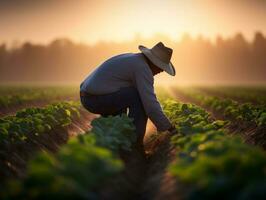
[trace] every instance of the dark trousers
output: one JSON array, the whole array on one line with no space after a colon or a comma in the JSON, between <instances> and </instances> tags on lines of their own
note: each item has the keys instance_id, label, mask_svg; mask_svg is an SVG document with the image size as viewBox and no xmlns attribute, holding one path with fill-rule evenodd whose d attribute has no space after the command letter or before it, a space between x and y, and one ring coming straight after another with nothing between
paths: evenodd
<instances>
[{"instance_id":1,"label":"dark trousers","mask_svg":"<svg viewBox=\"0 0 266 200\"><path fill-rule=\"evenodd\" d=\"M147 121L148 118L146 114L138 92L136 88L132 87L127 87L123 88L116 92L104 95L96 95L82 96L81 101L82 105L89 111L93 113L103 115L101 116L105 117L109 115L115 116L113 115L120 115L123 113L127 113L127 107L129 110L128 117L133 118L133 122L136 128L137 140L137 144L143 146L143 139L145 134Z\"/></svg>"}]
</instances>

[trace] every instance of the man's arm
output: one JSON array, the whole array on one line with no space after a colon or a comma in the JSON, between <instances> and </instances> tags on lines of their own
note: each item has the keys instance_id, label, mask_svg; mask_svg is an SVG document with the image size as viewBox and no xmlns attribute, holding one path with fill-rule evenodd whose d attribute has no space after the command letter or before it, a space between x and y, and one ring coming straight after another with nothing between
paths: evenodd
<instances>
[{"instance_id":1,"label":"man's arm","mask_svg":"<svg viewBox=\"0 0 266 200\"><path fill-rule=\"evenodd\" d=\"M142 65L140 69L136 71L135 78L135 83L141 99L146 113L148 117L149 117L156 127L158 131L165 131L171 128L172 128L172 126L168 118L165 116L154 92L154 85L153 87L154 81L153 76L149 66L145 65Z\"/></svg>"}]
</instances>

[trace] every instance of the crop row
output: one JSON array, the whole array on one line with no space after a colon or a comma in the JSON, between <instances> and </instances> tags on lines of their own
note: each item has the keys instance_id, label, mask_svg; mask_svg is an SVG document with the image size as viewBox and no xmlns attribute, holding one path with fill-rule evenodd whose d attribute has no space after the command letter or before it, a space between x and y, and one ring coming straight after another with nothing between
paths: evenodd
<instances>
[{"instance_id":1,"label":"crop row","mask_svg":"<svg viewBox=\"0 0 266 200\"><path fill-rule=\"evenodd\" d=\"M123 170L124 166L118 155L119 150L124 150L129 151L133 142L136 140L132 120L125 115L120 116L110 117L105 118L101 117L92 121L92 130L83 135L71 139L57 154L41 153L34 159L29 164L27 177L22 180L10 180L2 190L0 196L4 199L98 199L101 192L109 180Z\"/></svg>"},{"instance_id":2,"label":"crop row","mask_svg":"<svg viewBox=\"0 0 266 200\"><path fill-rule=\"evenodd\" d=\"M233 99L240 102L249 102L254 104L258 104L265 105L266 103L266 91L265 87L238 87L229 86L225 87L203 87L198 89L200 89L207 92L208 93Z\"/></svg>"},{"instance_id":3,"label":"crop row","mask_svg":"<svg viewBox=\"0 0 266 200\"><path fill-rule=\"evenodd\" d=\"M170 100L166 100L162 98L162 106L165 112L178 131L178 135L171 137L172 144L176 151L176 155L173 163L169 164L169 171L171 175L182 182L187 187L184 199L264 199L266 188L266 158L264 152L257 148L244 144L240 138L227 136L227 130L224 128L230 121L215 120L203 109L192 104L185 104ZM83 135L73 138L55 154L45 153L40 153L29 163L27 176L21 180L9 180L6 185L0 189L0 195L1 199L98 199L105 186L108 186L109 181L114 179L124 168L123 163L119 158L118 154L120 150L130 151L132 144L136 141L132 120L123 114L122 117L118 116L105 118L101 117L92 121L92 130Z\"/></svg>"},{"instance_id":4,"label":"crop row","mask_svg":"<svg viewBox=\"0 0 266 200\"><path fill-rule=\"evenodd\" d=\"M17 86L1 86L0 89L0 108L8 108L12 106L14 106L21 105L26 103L30 103L34 101L49 101L53 100L60 99L63 97L69 97L74 95L77 93L77 89L73 87L51 87L53 86L47 87L43 87Z\"/></svg>"},{"instance_id":5,"label":"crop row","mask_svg":"<svg viewBox=\"0 0 266 200\"><path fill-rule=\"evenodd\" d=\"M245 103L241 104L234 100L225 98L225 99L214 96L209 96L211 95L204 94L196 90L190 89L178 89L178 92L180 92L186 96L190 97L190 98L194 99L202 105L202 106L207 107L218 113L220 113L227 117L237 120L241 121L252 122L256 124L258 126L265 126L266 124L266 106L264 105L253 105L250 103Z\"/></svg>"},{"instance_id":6,"label":"crop row","mask_svg":"<svg viewBox=\"0 0 266 200\"><path fill-rule=\"evenodd\" d=\"M50 131L56 127L63 127L69 125L74 118L79 117L79 113L78 108L79 108L79 104L75 102L61 102L57 103L51 104L43 108L35 108L35 107L24 109L18 112L14 115L0 118L0 142L1 146L6 145L13 144L22 143L34 135L35 136L46 133L46 132Z\"/></svg>"},{"instance_id":7,"label":"crop row","mask_svg":"<svg viewBox=\"0 0 266 200\"><path fill-rule=\"evenodd\" d=\"M261 149L245 144L240 138L228 136L225 126L231 122L212 119L209 113L194 104L185 104L170 100L163 100L163 107L167 115L175 126L179 133L171 138L172 144L176 151L176 155L174 161L169 165L168 169L171 175L178 181L183 183L186 192L181 194L180 199L264 199L266 188L266 158L265 154Z\"/></svg>"}]
</instances>

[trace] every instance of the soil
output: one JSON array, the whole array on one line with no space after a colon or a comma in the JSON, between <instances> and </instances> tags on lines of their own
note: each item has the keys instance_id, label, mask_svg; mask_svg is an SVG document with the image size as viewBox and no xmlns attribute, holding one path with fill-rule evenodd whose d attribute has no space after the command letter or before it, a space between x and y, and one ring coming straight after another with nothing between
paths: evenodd
<instances>
[{"instance_id":1,"label":"soil","mask_svg":"<svg viewBox=\"0 0 266 200\"><path fill-rule=\"evenodd\" d=\"M104 199L108 200L115 199L127 199L131 200L136 199L140 200L161 199L178 199L177 197L176 182L174 178L169 175L167 171L167 167L172 160L175 156L175 149L171 148L170 141L170 136L166 133L158 134L146 133L147 135L144 142L145 156L143 155L141 151L135 148L130 152L121 152L120 155L125 164L125 170L115 178L111 181L106 184L106 188L104 188L100 195L100 199Z\"/></svg>"}]
</instances>

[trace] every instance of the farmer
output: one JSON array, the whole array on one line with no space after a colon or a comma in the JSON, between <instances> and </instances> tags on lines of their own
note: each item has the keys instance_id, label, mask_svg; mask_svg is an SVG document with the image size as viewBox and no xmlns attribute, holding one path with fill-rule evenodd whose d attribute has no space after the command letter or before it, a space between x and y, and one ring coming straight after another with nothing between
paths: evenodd
<instances>
[{"instance_id":1,"label":"farmer","mask_svg":"<svg viewBox=\"0 0 266 200\"><path fill-rule=\"evenodd\" d=\"M133 122L136 128L137 140L136 147L142 150L143 148L143 139L145 134L147 119L149 118L155 125L158 131L168 131L173 134L175 133L175 129L163 112L154 92L154 76L160 72L164 71L173 76L175 75L175 69L170 61L172 54L172 49L167 47L161 42L160 42L150 49L140 45L139 47L140 53L125 53L109 58L93 71L80 85L80 95L82 105L89 111L96 114L100 114L104 117L111 115L120 115L123 113L127 113L127 107L129 111L127 116L133 118Z\"/></svg>"}]
</instances>

